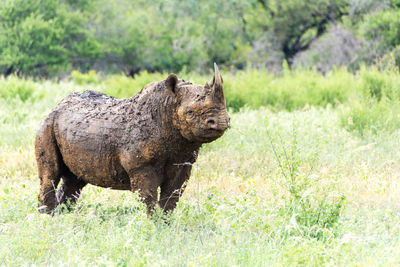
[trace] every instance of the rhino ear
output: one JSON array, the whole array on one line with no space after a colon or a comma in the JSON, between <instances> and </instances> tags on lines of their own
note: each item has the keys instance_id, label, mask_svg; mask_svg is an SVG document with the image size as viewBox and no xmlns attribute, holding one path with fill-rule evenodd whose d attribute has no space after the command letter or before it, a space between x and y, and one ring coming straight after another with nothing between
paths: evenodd
<instances>
[{"instance_id":1,"label":"rhino ear","mask_svg":"<svg viewBox=\"0 0 400 267\"><path fill-rule=\"evenodd\" d=\"M176 86L178 82L178 79L176 75L172 73L170 74L169 74L166 80L166 84L167 88L173 92L174 94L176 91Z\"/></svg>"}]
</instances>

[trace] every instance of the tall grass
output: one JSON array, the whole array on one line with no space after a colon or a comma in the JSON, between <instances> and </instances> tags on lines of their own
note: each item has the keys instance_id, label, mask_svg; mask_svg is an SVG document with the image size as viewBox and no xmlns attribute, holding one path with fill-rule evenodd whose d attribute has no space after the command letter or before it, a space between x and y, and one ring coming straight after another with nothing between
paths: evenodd
<instances>
[{"instance_id":1,"label":"tall grass","mask_svg":"<svg viewBox=\"0 0 400 267\"><path fill-rule=\"evenodd\" d=\"M2 145L0 151L0 244L0 265L54 265L167 266L192 265L279 266L302 265L316 266L355 265L397 265L400 261L400 218L398 210L400 183L398 158L399 142L385 131L369 137L354 135L339 126L338 111L332 108L311 108L305 110L273 112L263 107L257 110L245 109L232 114L232 128L220 139L202 148L186 190L174 213L169 216L167 225L157 214L151 219L146 216L145 208L136 194L90 186L84 188L80 201L72 212L56 214L53 218L36 212L39 182L31 143L15 147Z\"/></svg>"},{"instance_id":2,"label":"tall grass","mask_svg":"<svg viewBox=\"0 0 400 267\"><path fill-rule=\"evenodd\" d=\"M359 88L357 79L350 73L343 69L337 69L325 76L314 70L298 70L291 72L286 72L281 76L274 77L266 71L250 69L244 72L238 73L234 76L227 76L225 86L228 106L237 110L246 105L252 108L257 108L261 106L268 106L278 110L284 109L289 111L302 108L307 105L320 106L324 107L328 104L334 106L340 103L344 103Z\"/></svg>"}]
</instances>

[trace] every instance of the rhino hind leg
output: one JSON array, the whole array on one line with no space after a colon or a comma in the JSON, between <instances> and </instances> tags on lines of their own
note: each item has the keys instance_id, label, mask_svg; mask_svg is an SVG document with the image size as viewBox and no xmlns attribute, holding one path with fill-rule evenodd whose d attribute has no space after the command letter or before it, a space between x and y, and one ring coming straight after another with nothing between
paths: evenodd
<instances>
[{"instance_id":1,"label":"rhino hind leg","mask_svg":"<svg viewBox=\"0 0 400 267\"><path fill-rule=\"evenodd\" d=\"M61 177L61 172L64 164L53 134L52 129L49 125L44 124L41 132L36 136L35 149L36 157L38 168L38 174L40 181L40 191L38 197L39 204L38 207L38 211L42 213L52 214L57 205L56 191Z\"/></svg>"},{"instance_id":2,"label":"rhino hind leg","mask_svg":"<svg viewBox=\"0 0 400 267\"><path fill-rule=\"evenodd\" d=\"M56 191L59 181L60 181L59 174L53 170L51 170L42 165L38 163L39 167L40 190L38 197L39 204L38 205L38 211L42 213L52 214L57 205Z\"/></svg>"},{"instance_id":3,"label":"rhino hind leg","mask_svg":"<svg viewBox=\"0 0 400 267\"><path fill-rule=\"evenodd\" d=\"M59 205L64 204L66 205L67 209L70 209L75 202L77 201L80 196L82 188L87 184L87 183L80 179L79 179L73 174L69 171L65 171L62 175L62 183L60 187L57 192L57 201Z\"/></svg>"}]
</instances>

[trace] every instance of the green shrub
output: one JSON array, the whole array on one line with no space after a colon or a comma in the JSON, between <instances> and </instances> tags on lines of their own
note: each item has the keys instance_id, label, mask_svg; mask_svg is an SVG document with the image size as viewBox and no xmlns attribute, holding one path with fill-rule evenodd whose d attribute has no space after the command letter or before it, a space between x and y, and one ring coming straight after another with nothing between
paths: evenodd
<instances>
[{"instance_id":1,"label":"green shrub","mask_svg":"<svg viewBox=\"0 0 400 267\"><path fill-rule=\"evenodd\" d=\"M341 107L340 113L340 125L349 131L354 131L362 136L368 132L376 134L377 132L382 130L392 132L400 128L400 78L398 68L389 68L384 70L380 70L376 67L368 68L362 67L359 72L360 84L360 89L357 90L357 94L353 97L348 99L345 105Z\"/></svg>"},{"instance_id":2,"label":"green shrub","mask_svg":"<svg viewBox=\"0 0 400 267\"><path fill-rule=\"evenodd\" d=\"M287 72L281 76L275 76L265 70L249 69L245 71L236 73L236 75L227 74L224 78L225 83L224 85L227 102L227 106L236 111L245 106L252 108L257 108L263 106L268 106L278 110L282 109L289 110L301 109L306 105L320 106L324 107L329 104L334 106L338 103L343 103L358 88L357 82L352 74L344 69L336 69L324 76L323 76L315 70L298 70L291 72Z\"/></svg>"},{"instance_id":3,"label":"green shrub","mask_svg":"<svg viewBox=\"0 0 400 267\"><path fill-rule=\"evenodd\" d=\"M400 45L400 41L399 37L400 33L400 9L391 9L373 13L370 16L366 16L365 22L361 26L361 30L363 35L367 40L371 40L375 42L378 49L382 51L382 50L391 49L399 45Z\"/></svg>"},{"instance_id":4,"label":"green shrub","mask_svg":"<svg viewBox=\"0 0 400 267\"><path fill-rule=\"evenodd\" d=\"M366 71L362 73L362 87L366 96L366 97L370 97L375 98L379 101L381 99L382 95L382 91L385 85L385 81L384 77L381 76L383 75L373 75L375 74L370 72Z\"/></svg>"},{"instance_id":5,"label":"green shrub","mask_svg":"<svg viewBox=\"0 0 400 267\"><path fill-rule=\"evenodd\" d=\"M18 73L29 76L48 76L62 70L69 69L75 62L79 62L80 67L85 68L85 64L100 56L101 51L99 43L94 39L93 32L86 27L90 19L89 12L78 8L74 10L71 5L65 1L49 0L36 1L34 0L12 0L8 1L3 1L0 10L0 68L6 73Z\"/></svg>"},{"instance_id":6,"label":"green shrub","mask_svg":"<svg viewBox=\"0 0 400 267\"><path fill-rule=\"evenodd\" d=\"M327 237L327 233L331 234L339 220L344 204L345 197L342 195L331 195L335 191L334 184L329 184L323 188L318 187L319 181L318 177L312 175L315 170L316 160L319 155L315 152L308 154L302 153L299 148L297 138L297 126L293 124L292 131L289 135L290 140L283 138L278 132L278 136L273 136L267 131L267 142L271 145L274 156L281 173L278 183L284 190L283 197L284 203L280 210L281 216L286 217L288 226L283 232L284 236L298 235L320 239Z\"/></svg>"},{"instance_id":7,"label":"green shrub","mask_svg":"<svg viewBox=\"0 0 400 267\"><path fill-rule=\"evenodd\" d=\"M237 111L242 107L246 105L252 108L257 108L261 106L270 105L276 102L276 93L266 88L273 80L273 75L265 70L248 69L247 71L239 72L235 75L229 74L224 77L224 88L227 104L227 106Z\"/></svg>"},{"instance_id":8,"label":"green shrub","mask_svg":"<svg viewBox=\"0 0 400 267\"><path fill-rule=\"evenodd\" d=\"M358 101L354 101L347 106L342 108L340 115L340 125L349 131L354 131L362 136L369 132L376 134L379 131L385 130L386 131L392 132L400 128L400 101L392 101L387 98L383 98L380 102L375 99Z\"/></svg>"},{"instance_id":9,"label":"green shrub","mask_svg":"<svg viewBox=\"0 0 400 267\"><path fill-rule=\"evenodd\" d=\"M10 76L6 78L0 78L0 97L7 100L14 99L19 99L24 102L30 99L38 97L39 93L37 89L37 84L31 80L18 78L14 76Z\"/></svg>"},{"instance_id":10,"label":"green shrub","mask_svg":"<svg viewBox=\"0 0 400 267\"><path fill-rule=\"evenodd\" d=\"M352 74L351 74L344 69L334 69L333 71L324 76L319 73L315 70L299 70L285 74L282 78L278 79L276 83L281 93L281 97L279 100L278 106L282 106L284 109L291 110L302 108L307 105L319 106L324 107L329 104L333 106L346 100L355 88Z\"/></svg>"},{"instance_id":11,"label":"green shrub","mask_svg":"<svg viewBox=\"0 0 400 267\"><path fill-rule=\"evenodd\" d=\"M86 73L82 73L76 70L75 70L71 72L71 76L74 82L75 83L80 85L87 84L98 84L99 82L96 71L92 70Z\"/></svg>"},{"instance_id":12,"label":"green shrub","mask_svg":"<svg viewBox=\"0 0 400 267\"><path fill-rule=\"evenodd\" d=\"M362 68L361 73L363 93L364 93L364 99L367 99L371 97L379 101L385 97L391 100L400 100L400 74L399 70L395 67L394 68L390 67L384 70L380 70L374 66L370 68Z\"/></svg>"}]
</instances>

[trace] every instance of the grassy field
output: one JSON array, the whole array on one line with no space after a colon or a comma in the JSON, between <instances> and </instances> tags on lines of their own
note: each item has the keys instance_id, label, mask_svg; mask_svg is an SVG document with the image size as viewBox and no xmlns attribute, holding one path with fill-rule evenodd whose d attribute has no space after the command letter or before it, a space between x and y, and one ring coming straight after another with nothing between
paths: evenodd
<instances>
[{"instance_id":1,"label":"grassy field","mask_svg":"<svg viewBox=\"0 0 400 267\"><path fill-rule=\"evenodd\" d=\"M400 261L400 131L397 123L400 119L396 104L398 100L397 74L370 70L353 75L341 70L326 76L306 71L275 77L254 71L225 76L227 97L230 104L232 127L222 138L203 147L184 195L177 208L165 224L159 213L148 219L138 196L131 193L86 186L75 209L69 213L61 213L51 217L36 212L39 185L33 147L34 135L40 121L68 92L96 89L121 97L131 95L147 82L163 79L164 75L144 73L133 81L119 75L103 79L75 73L73 80L60 82L23 80L15 78L0 79L0 265L109 266L287 266L296 265L319 266L398 266ZM204 83L205 78L187 74L191 80ZM262 103L258 99L276 99Z\"/></svg>"}]
</instances>

